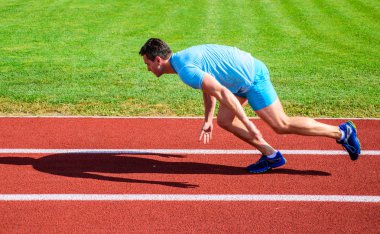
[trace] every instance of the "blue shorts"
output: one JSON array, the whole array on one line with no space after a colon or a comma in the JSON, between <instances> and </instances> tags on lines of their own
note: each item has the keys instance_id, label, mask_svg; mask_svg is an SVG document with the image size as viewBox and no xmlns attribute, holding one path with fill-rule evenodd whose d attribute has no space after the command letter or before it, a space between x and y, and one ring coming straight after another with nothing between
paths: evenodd
<instances>
[{"instance_id":1,"label":"blue shorts","mask_svg":"<svg viewBox=\"0 0 380 234\"><path fill-rule=\"evenodd\" d=\"M276 92L271 82L269 72L267 68L264 63L259 60L255 59L254 61L255 71L254 77L254 81L250 89L243 93L238 93L234 95L242 97L247 99L252 109L256 111L266 107L272 104L278 97Z\"/></svg>"}]
</instances>

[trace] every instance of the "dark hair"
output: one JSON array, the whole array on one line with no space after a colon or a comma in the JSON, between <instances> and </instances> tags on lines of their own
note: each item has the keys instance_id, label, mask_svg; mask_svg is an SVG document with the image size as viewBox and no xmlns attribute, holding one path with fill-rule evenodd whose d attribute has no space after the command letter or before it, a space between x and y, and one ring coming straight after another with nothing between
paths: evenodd
<instances>
[{"instance_id":1,"label":"dark hair","mask_svg":"<svg viewBox=\"0 0 380 234\"><path fill-rule=\"evenodd\" d=\"M156 38L150 38L141 48L139 53L141 56L146 55L147 58L152 61L158 56L162 58L163 59L168 59L172 53L171 49L169 47L165 42L160 39Z\"/></svg>"}]
</instances>

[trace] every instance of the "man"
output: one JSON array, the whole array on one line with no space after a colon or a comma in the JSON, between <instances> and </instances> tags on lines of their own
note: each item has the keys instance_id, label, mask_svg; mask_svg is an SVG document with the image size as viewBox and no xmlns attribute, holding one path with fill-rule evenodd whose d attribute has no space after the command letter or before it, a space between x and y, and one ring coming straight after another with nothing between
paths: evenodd
<instances>
[{"instance_id":1,"label":"man","mask_svg":"<svg viewBox=\"0 0 380 234\"><path fill-rule=\"evenodd\" d=\"M294 134L312 136L324 136L334 139L346 149L353 161L359 157L361 149L355 126L351 121L344 123L339 126L333 126L318 122L310 118L304 117L288 117L285 113L270 80L269 71L263 63L249 54L234 47L219 45L202 45L191 47L174 54L164 41L156 38L151 38L144 44L139 53L143 58L148 70L159 77L163 74L178 74L182 81L193 88L202 90L203 94L205 113L205 118L199 139L207 143L211 140L213 127L212 121L217 99L220 103L217 119L218 125L256 148L262 153L262 157L255 163L246 168L250 173L262 173L274 168L284 165L286 161L281 152L276 150L265 141L261 133L249 119L243 110L243 106L248 102L257 115L279 134Z\"/></svg>"}]
</instances>

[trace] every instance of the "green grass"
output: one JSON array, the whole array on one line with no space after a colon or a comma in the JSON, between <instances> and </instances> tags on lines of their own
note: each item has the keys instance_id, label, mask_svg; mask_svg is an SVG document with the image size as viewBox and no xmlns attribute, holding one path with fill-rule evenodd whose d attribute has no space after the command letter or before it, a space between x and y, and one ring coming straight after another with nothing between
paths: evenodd
<instances>
[{"instance_id":1,"label":"green grass","mask_svg":"<svg viewBox=\"0 0 380 234\"><path fill-rule=\"evenodd\" d=\"M223 1L211 0L99 1L10 1L0 0L0 90L0 115L77 115L148 116L203 116L203 104L201 92L185 86L176 75L166 75L158 79L148 72L138 52L145 41L152 36L162 38L176 51L198 44L215 43L236 46L251 53L266 63L270 70L272 80L288 114L318 117L380 117L380 2L376 0L258 0L253 1L245 0ZM249 115L254 114L247 108Z\"/></svg>"}]
</instances>

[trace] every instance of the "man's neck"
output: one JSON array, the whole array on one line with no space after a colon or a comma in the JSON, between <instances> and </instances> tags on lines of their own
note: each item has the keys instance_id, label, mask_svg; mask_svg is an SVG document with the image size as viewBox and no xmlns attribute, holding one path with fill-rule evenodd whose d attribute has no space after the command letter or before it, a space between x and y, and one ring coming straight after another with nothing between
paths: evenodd
<instances>
[{"instance_id":1,"label":"man's neck","mask_svg":"<svg viewBox=\"0 0 380 234\"><path fill-rule=\"evenodd\" d=\"M167 74L176 74L176 72L172 66L170 61L170 57L169 59L165 60L163 65L164 69L164 72Z\"/></svg>"}]
</instances>

